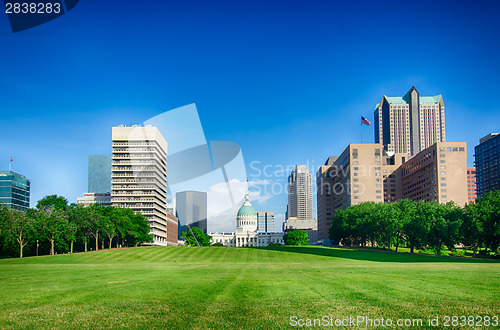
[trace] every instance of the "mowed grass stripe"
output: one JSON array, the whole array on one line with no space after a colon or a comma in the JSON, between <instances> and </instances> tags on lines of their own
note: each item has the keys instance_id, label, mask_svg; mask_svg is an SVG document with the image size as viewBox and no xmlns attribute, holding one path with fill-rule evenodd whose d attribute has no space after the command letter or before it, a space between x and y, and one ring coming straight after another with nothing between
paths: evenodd
<instances>
[{"instance_id":1,"label":"mowed grass stripe","mask_svg":"<svg viewBox=\"0 0 500 330\"><path fill-rule=\"evenodd\" d=\"M399 317L426 318L430 315L497 315L500 308L500 264L496 262L355 250L313 247L234 248L224 247L141 247L35 258L0 260L0 328L123 328L192 328L196 329L257 328L287 328L292 315L305 318L328 316L343 317L362 315L373 317Z\"/></svg>"}]
</instances>

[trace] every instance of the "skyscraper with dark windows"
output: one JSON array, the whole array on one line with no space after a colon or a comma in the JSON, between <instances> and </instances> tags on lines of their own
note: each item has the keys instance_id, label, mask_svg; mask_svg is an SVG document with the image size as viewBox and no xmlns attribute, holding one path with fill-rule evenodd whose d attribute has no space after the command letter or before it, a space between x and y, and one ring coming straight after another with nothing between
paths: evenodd
<instances>
[{"instance_id":1,"label":"skyscraper with dark windows","mask_svg":"<svg viewBox=\"0 0 500 330\"><path fill-rule=\"evenodd\" d=\"M480 144L475 147L475 161L476 175L477 197L481 197L491 191L500 190L500 133L492 133L480 139Z\"/></svg>"},{"instance_id":2,"label":"skyscraper with dark windows","mask_svg":"<svg viewBox=\"0 0 500 330\"><path fill-rule=\"evenodd\" d=\"M445 142L445 116L443 99L441 95L431 96L421 96L416 88L412 87L403 97L390 97L384 95L381 102L375 106L374 118L375 143L382 143L386 151L406 154L413 156L437 142Z\"/></svg>"},{"instance_id":3,"label":"skyscraper with dark windows","mask_svg":"<svg viewBox=\"0 0 500 330\"><path fill-rule=\"evenodd\" d=\"M29 208L30 204L30 188L31 182L24 176L19 174L12 171L0 171L0 208L3 204L9 208L25 211Z\"/></svg>"}]
</instances>

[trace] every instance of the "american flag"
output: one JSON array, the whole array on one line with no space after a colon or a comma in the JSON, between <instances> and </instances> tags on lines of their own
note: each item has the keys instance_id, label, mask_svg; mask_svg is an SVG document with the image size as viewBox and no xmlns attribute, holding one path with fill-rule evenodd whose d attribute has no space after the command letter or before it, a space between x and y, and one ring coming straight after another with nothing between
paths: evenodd
<instances>
[{"instance_id":1,"label":"american flag","mask_svg":"<svg viewBox=\"0 0 500 330\"><path fill-rule=\"evenodd\" d=\"M11 156L10 159L11 163L13 160L13 158Z\"/></svg>"},{"instance_id":2,"label":"american flag","mask_svg":"<svg viewBox=\"0 0 500 330\"><path fill-rule=\"evenodd\" d=\"M366 117L361 116L361 124L364 124L368 126L371 126L371 122L365 118Z\"/></svg>"}]
</instances>

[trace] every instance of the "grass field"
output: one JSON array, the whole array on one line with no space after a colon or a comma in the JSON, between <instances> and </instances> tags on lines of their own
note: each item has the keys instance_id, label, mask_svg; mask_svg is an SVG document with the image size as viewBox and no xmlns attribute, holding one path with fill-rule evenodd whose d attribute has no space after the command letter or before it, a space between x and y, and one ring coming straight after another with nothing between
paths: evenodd
<instances>
[{"instance_id":1,"label":"grass field","mask_svg":"<svg viewBox=\"0 0 500 330\"><path fill-rule=\"evenodd\" d=\"M422 318L426 323L429 316L453 316L500 315L500 263L491 261L318 247L235 248L219 247L144 247L63 255L0 260L0 328L143 328L285 328L290 326L290 317L312 319L327 316L337 319L360 316L373 318L410 319Z\"/></svg>"}]
</instances>

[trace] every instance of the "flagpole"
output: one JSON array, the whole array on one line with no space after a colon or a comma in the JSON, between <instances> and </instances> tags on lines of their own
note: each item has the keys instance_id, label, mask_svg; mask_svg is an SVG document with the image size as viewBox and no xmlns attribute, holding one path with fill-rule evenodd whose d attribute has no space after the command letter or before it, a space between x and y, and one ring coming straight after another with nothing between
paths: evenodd
<instances>
[{"instance_id":1,"label":"flagpole","mask_svg":"<svg viewBox=\"0 0 500 330\"><path fill-rule=\"evenodd\" d=\"M362 140L362 127L363 123L362 122L360 127L361 137L361 145L363 143Z\"/></svg>"}]
</instances>

